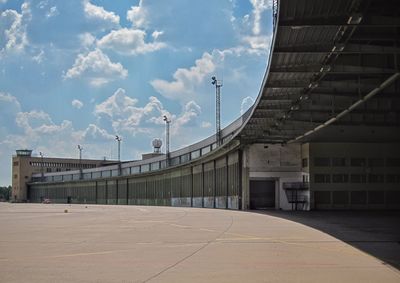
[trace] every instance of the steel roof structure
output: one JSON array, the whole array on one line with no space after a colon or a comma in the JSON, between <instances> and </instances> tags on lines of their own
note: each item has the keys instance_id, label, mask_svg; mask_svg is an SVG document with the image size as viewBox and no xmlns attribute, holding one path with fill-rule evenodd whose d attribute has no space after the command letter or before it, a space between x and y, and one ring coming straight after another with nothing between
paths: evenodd
<instances>
[{"instance_id":1,"label":"steel roof structure","mask_svg":"<svg viewBox=\"0 0 400 283\"><path fill-rule=\"evenodd\" d=\"M367 141L400 140L400 85L399 81L400 51L400 2L395 0L283 0L274 2L275 16L275 34L272 44L269 66L263 83L262 90L248 119L239 135L242 142L247 143L261 142L268 143L284 143L296 141L322 140L331 141Z\"/></svg>"}]
</instances>

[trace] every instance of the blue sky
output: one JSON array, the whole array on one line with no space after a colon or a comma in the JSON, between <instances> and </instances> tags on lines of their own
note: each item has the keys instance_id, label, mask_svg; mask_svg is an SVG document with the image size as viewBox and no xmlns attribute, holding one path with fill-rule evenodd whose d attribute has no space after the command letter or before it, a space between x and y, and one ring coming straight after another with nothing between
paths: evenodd
<instances>
[{"instance_id":1,"label":"blue sky","mask_svg":"<svg viewBox=\"0 0 400 283\"><path fill-rule=\"evenodd\" d=\"M83 145L83 158L117 158L117 147L114 134L122 135L121 160L139 159L142 153L151 152L151 141L155 138L164 138L164 123L161 116L166 115L171 118L171 150L193 143L214 133L215 90L211 84L211 77L215 75L223 81L221 119L224 127L240 116L241 112L251 105L258 93L265 70L271 37L271 0L167 0L116 1L106 0L0 0L0 185L11 185L11 157L18 148L32 148L36 156L41 150L46 156L69 157L78 157L77 144Z\"/></svg>"}]
</instances>

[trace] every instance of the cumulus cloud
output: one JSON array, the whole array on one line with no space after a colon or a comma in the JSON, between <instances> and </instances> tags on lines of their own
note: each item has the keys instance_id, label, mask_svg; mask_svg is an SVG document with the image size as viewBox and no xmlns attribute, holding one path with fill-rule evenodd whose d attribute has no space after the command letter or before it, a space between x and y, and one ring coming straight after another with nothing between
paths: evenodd
<instances>
[{"instance_id":1,"label":"cumulus cloud","mask_svg":"<svg viewBox=\"0 0 400 283\"><path fill-rule=\"evenodd\" d=\"M21 106L19 102L16 97L13 96L8 93L6 93L0 92L0 103L1 109L0 113L10 112L15 113L13 112L18 112L21 110Z\"/></svg>"},{"instance_id":2,"label":"cumulus cloud","mask_svg":"<svg viewBox=\"0 0 400 283\"><path fill-rule=\"evenodd\" d=\"M74 99L71 103L73 107L77 109L81 109L83 107L83 103L79 100L78 99Z\"/></svg>"},{"instance_id":3,"label":"cumulus cloud","mask_svg":"<svg viewBox=\"0 0 400 283\"><path fill-rule=\"evenodd\" d=\"M203 121L201 124L201 127L204 128L209 128L213 125L211 123L207 121Z\"/></svg>"},{"instance_id":4,"label":"cumulus cloud","mask_svg":"<svg viewBox=\"0 0 400 283\"><path fill-rule=\"evenodd\" d=\"M192 100L195 94L195 87L202 83L205 77L214 72L219 61L221 61L223 56L221 52L215 51L211 54L205 52L200 59L195 60L195 65L189 68L181 68L177 69L173 75L174 81L169 81L158 79L154 80L150 82L154 89L162 95L167 98L175 100L180 100L185 101Z\"/></svg>"},{"instance_id":5,"label":"cumulus cloud","mask_svg":"<svg viewBox=\"0 0 400 283\"><path fill-rule=\"evenodd\" d=\"M14 128L15 126L15 117L17 113L21 111L21 106L17 98L7 93L4 93L0 92L0 122L1 120L0 127L0 133L4 138L4 136L7 132L8 128Z\"/></svg>"},{"instance_id":6,"label":"cumulus cloud","mask_svg":"<svg viewBox=\"0 0 400 283\"><path fill-rule=\"evenodd\" d=\"M115 51L121 54L132 55L138 54L142 54L155 51L160 49L166 47L166 44L161 42L156 42L146 43L145 40L146 33L143 30L122 28L122 29L112 31L106 35L97 42L98 47L105 49L110 49Z\"/></svg>"},{"instance_id":7,"label":"cumulus cloud","mask_svg":"<svg viewBox=\"0 0 400 283\"><path fill-rule=\"evenodd\" d=\"M242 100L240 112L242 116L254 103L254 99L252 97L248 96L246 97Z\"/></svg>"},{"instance_id":8,"label":"cumulus cloud","mask_svg":"<svg viewBox=\"0 0 400 283\"><path fill-rule=\"evenodd\" d=\"M81 46L85 48L89 48L90 47L95 43L96 39L91 33L86 32L79 35L80 43L81 41Z\"/></svg>"},{"instance_id":9,"label":"cumulus cloud","mask_svg":"<svg viewBox=\"0 0 400 283\"><path fill-rule=\"evenodd\" d=\"M261 31L261 25L262 13L268 9L271 9L272 5L272 0L250 0L250 1L253 6L253 13L254 17L253 32L254 35L259 35Z\"/></svg>"},{"instance_id":10,"label":"cumulus cloud","mask_svg":"<svg viewBox=\"0 0 400 283\"><path fill-rule=\"evenodd\" d=\"M133 26L138 28L140 27L144 27L147 25L148 21L147 19L148 13L146 9L143 5L143 0L140 0L138 6L132 6L130 10L128 10L127 15L127 21L128 19L131 23L132 21Z\"/></svg>"},{"instance_id":11,"label":"cumulus cloud","mask_svg":"<svg viewBox=\"0 0 400 283\"><path fill-rule=\"evenodd\" d=\"M56 6L54 6L49 9L49 10L46 14L46 18L49 18L59 15L59 12Z\"/></svg>"},{"instance_id":12,"label":"cumulus cloud","mask_svg":"<svg viewBox=\"0 0 400 283\"><path fill-rule=\"evenodd\" d=\"M152 35L152 36L155 40L159 38L158 37L162 35L164 32L165 31L157 31L157 30L153 32Z\"/></svg>"},{"instance_id":13,"label":"cumulus cloud","mask_svg":"<svg viewBox=\"0 0 400 283\"><path fill-rule=\"evenodd\" d=\"M112 63L108 56L103 53L99 48L85 55L79 54L75 61L74 65L68 70L64 76L65 79L71 79L80 77L84 77L88 80L91 85L96 86L100 86L114 80L119 79L123 79L127 77L128 71L119 63Z\"/></svg>"},{"instance_id":14,"label":"cumulus cloud","mask_svg":"<svg viewBox=\"0 0 400 283\"><path fill-rule=\"evenodd\" d=\"M181 113L175 120L172 124L171 130L172 134L178 134L181 129L186 126L194 126L193 124L198 116L200 115L201 111L201 107L194 101L190 101L185 104Z\"/></svg>"},{"instance_id":15,"label":"cumulus cloud","mask_svg":"<svg viewBox=\"0 0 400 283\"><path fill-rule=\"evenodd\" d=\"M129 132L133 134L140 132L147 131L143 128L139 127L144 122L149 122L154 124L158 123L157 119L152 119L152 118L161 116L169 113L163 109L161 102L153 96L149 97L149 102L143 107L136 106L138 100L127 95L124 89L119 88L114 94L101 103L95 106L94 114L100 118L105 118L111 121L113 129L117 132Z\"/></svg>"},{"instance_id":16,"label":"cumulus cloud","mask_svg":"<svg viewBox=\"0 0 400 283\"><path fill-rule=\"evenodd\" d=\"M20 14L14 10L6 10L0 13L0 52L4 52L8 51L19 52L23 50L28 43L26 32L26 28L22 21L22 14Z\"/></svg>"},{"instance_id":17,"label":"cumulus cloud","mask_svg":"<svg viewBox=\"0 0 400 283\"><path fill-rule=\"evenodd\" d=\"M39 50L41 51L36 55L32 56L32 60L38 63L38 64L42 63L43 59L44 61L45 54L43 50Z\"/></svg>"},{"instance_id":18,"label":"cumulus cloud","mask_svg":"<svg viewBox=\"0 0 400 283\"><path fill-rule=\"evenodd\" d=\"M264 53L269 49L272 38L271 36L247 36L243 37L243 39L244 42L250 45L250 49L247 51L250 53Z\"/></svg>"},{"instance_id":19,"label":"cumulus cloud","mask_svg":"<svg viewBox=\"0 0 400 283\"><path fill-rule=\"evenodd\" d=\"M115 136L110 134L104 129L99 128L98 126L93 124L89 124L87 128L83 131L79 133L81 139L87 142L92 143L90 142L96 143L100 140L101 141L109 141L114 140Z\"/></svg>"},{"instance_id":20,"label":"cumulus cloud","mask_svg":"<svg viewBox=\"0 0 400 283\"><path fill-rule=\"evenodd\" d=\"M118 15L117 15L113 12L106 11L103 7L94 5L88 0L84 1L84 10L87 18L101 22L108 24L111 26L118 26L120 21L120 19Z\"/></svg>"},{"instance_id":21,"label":"cumulus cloud","mask_svg":"<svg viewBox=\"0 0 400 283\"><path fill-rule=\"evenodd\" d=\"M106 120L111 123L115 132L122 133L126 133L130 135L135 135L139 133L146 133L150 134L154 131L159 132L159 126L164 125L163 116L165 115L173 121L171 124L171 132L175 134L179 133L184 127L192 125L194 123L201 112L200 106L193 101L190 101L184 105L180 114L178 115L174 115L167 111L159 100L153 96L149 97L148 102L142 107L138 105L138 100L130 97L126 94L125 90L120 88L111 96L95 107L94 114L101 120Z\"/></svg>"}]
</instances>

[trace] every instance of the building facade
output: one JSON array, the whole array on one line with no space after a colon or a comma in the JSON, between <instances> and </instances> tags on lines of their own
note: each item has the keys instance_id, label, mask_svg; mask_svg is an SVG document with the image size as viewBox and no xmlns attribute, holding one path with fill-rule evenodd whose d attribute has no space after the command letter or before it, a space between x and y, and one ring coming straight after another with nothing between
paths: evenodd
<instances>
[{"instance_id":1,"label":"building facade","mask_svg":"<svg viewBox=\"0 0 400 283\"><path fill-rule=\"evenodd\" d=\"M12 201L23 202L28 201L28 190L27 183L32 182L32 176L35 174L39 174L40 178L46 174L58 172L65 172L94 168L114 163L116 162L114 161L80 159L62 158L36 157L32 156L32 150L23 149L19 150L16 150L16 154L12 158Z\"/></svg>"}]
</instances>

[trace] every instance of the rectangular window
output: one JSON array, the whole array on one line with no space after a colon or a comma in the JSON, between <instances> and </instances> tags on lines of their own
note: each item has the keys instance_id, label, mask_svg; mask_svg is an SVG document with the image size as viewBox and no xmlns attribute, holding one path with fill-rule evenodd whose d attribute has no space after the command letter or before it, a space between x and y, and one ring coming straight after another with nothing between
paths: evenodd
<instances>
[{"instance_id":1,"label":"rectangular window","mask_svg":"<svg viewBox=\"0 0 400 283\"><path fill-rule=\"evenodd\" d=\"M386 177L386 182L389 183L400 183L400 175L398 174L387 174Z\"/></svg>"},{"instance_id":2,"label":"rectangular window","mask_svg":"<svg viewBox=\"0 0 400 283\"><path fill-rule=\"evenodd\" d=\"M368 177L368 182L371 183L383 183L384 181L384 175L382 174L369 174Z\"/></svg>"},{"instance_id":3,"label":"rectangular window","mask_svg":"<svg viewBox=\"0 0 400 283\"><path fill-rule=\"evenodd\" d=\"M195 159L200 157L200 150L196 150L196 151L191 152L191 160Z\"/></svg>"},{"instance_id":4,"label":"rectangular window","mask_svg":"<svg viewBox=\"0 0 400 283\"><path fill-rule=\"evenodd\" d=\"M346 159L344 158L340 158L334 157L336 158L332 158L332 166L337 167L342 167L346 166Z\"/></svg>"},{"instance_id":5,"label":"rectangular window","mask_svg":"<svg viewBox=\"0 0 400 283\"><path fill-rule=\"evenodd\" d=\"M331 165L330 160L330 158L320 157L318 157L314 159L314 166L316 166L327 167Z\"/></svg>"},{"instance_id":6,"label":"rectangular window","mask_svg":"<svg viewBox=\"0 0 400 283\"><path fill-rule=\"evenodd\" d=\"M351 158L350 164L352 165L350 166L357 167L361 167L365 166L366 163L364 158Z\"/></svg>"},{"instance_id":7,"label":"rectangular window","mask_svg":"<svg viewBox=\"0 0 400 283\"><path fill-rule=\"evenodd\" d=\"M97 171L98 172L92 172L92 177L93 179L97 178L101 178L101 172Z\"/></svg>"},{"instance_id":8,"label":"rectangular window","mask_svg":"<svg viewBox=\"0 0 400 283\"><path fill-rule=\"evenodd\" d=\"M154 162L152 163L151 164L151 171L158 170L160 169L160 163L158 162Z\"/></svg>"},{"instance_id":9,"label":"rectangular window","mask_svg":"<svg viewBox=\"0 0 400 283\"><path fill-rule=\"evenodd\" d=\"M386 162L386 166L389 167L399 167L400 165L400 158L388 158Z\"/></svg>"},{"instance_id":10,"label":"rectangular window","mask_svg":"<svg viewBox=\"0 0 400 283\"><path fill-rule=\"evenodd\" d=\"M134 166L136 167L131 167L131 174L135 174L140 173L140 166Z\"/></svg>"},{"instance_id":11,"label":"rectangular window","mask_svg":"<svg viewBox=\"0 0 400 283\"><path fill-rule=\"evenodd\" d=\"M308 158L303 158L302 161L302 166L303 168L308 167Z\"/></svg>"},{"instance_id":12,"label":"rectangular window","mask_svg":"<svg viewBox=\"0 0 400 283\"><path fill-rule=\"evenodd\" d=\"M50 168L46 168L46 172L50 173L51 171L52 173L52 169Z\"/></svg>"},{"instance_id":13,"label":"rectangular window","mask_svg":"<svg viewBox=\"0 0 400 283\"><path fill-rule=\"evenodd\" d=\"M178 156L179 157L172 158L170 161L170 165L173 166L180 164L180 157Z\"/></svg>"},{"instance_id":14,"label":"rectangular window","mask_svg":"<svg viewBox=\"0 0 400 283\"><path fill-rule=\"evenodd\" d=\"M18 166L19 164L19 162L18 161L14 161L13 164L13 166Z\"/></svg>"},{"instance_id":15,"label":"rectangular window","mask_svg":"<svg viewBox=\"0 0 400 283\"><path fill-rule=\"evenodd\" d=\"M210 146L208 146L201 149L201 155L204 155L210 152Z\"/></svg>"},{"instance_id":16,"label":"rectangular window","mask_svg":"<svg viewBox=\"0 0 400 283\"><path fill-rule=\"evenodd\" d=\"M332 182L335 183L347 183L348 181L348 175L346 174L333 174L332 177Z\"/></svg>"},{"instance_id":17,"label":"rectangular window","mask_svg":"<svg viewBox=\"0 0 400 283\"><path fill-rule=\"evenodd\" d=\"M185 154L180 156L181 159L181 163L184 163L189 161L190 159L190 155L189 154Z\"/></svg>"},{"instance_id":18,"label":"rectangular window","mask_svg":"<svg viewBox=\"0 0 400 283\"><path fill-rule=\"evenodd\" d=\"M350 182L353 183L366 183L366 175L364 174L351 174L350 177Z\"/></svg>"},{"instance_id":19,"label":"rectangular window","mask_svg":"<svg viewBox=\"0 0 400 283\"><path fill-rule=\"evenodd\" d=\"M149 164L143 164L145 165L141 165L141 172L148 172L149 170Z\"/></svg>"},{"instance_id":20,"label":"rectangular window","mask_svg":"<svg viewBox=\"0 0 400 283\"><path fill-rule=\"evenodd\" d=\"M315 174L314 177L314 182L317 183L330 183L330 175L328 174Z\"/></svg>"},{"instance_id":21,"label":"rectangular window","mask_svg":"<svg viewBox=\"0 0 400 283\"><path fill-rule=\"evenodd\" d=\"M384 167L384 159L382 158L370 158L369 157L368 162L369 167Z\"/></svg>"},{"instance_id":22,"label":"rectangular window","mask_svg":"<svg viewBox=\"0 0 400 283\"><path fill-rule=\"evenodd\" d=\"M16 174L14 174L14 179L17 179L18 177L18 175Z\"/></svg>"}]
</instances>

